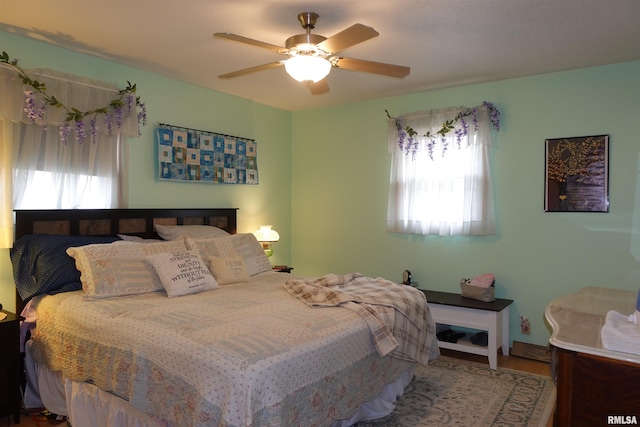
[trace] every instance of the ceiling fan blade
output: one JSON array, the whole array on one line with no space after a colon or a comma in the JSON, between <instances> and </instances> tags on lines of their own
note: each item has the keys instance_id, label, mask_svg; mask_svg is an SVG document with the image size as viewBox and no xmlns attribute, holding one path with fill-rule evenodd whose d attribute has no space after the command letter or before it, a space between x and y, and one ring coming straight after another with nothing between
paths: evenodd
<instances>
[{"instance_id":1,"label":"ceiling fan blade","mask_svg":"<svg viewBox=\"0 0 640 427\"><path fill-rule=\"evenodd\" d=\"M335 58L332 62L337 68L341 68L347 70L366 72L381 75L399 78L402 78L406 76L410 73L410 67L396 65L364 60L342 57L338 57L336 61Z\"/></svg>"},{"instance_id":2,"label":"ceiling fan blade","mask_svg":"<svg viewBox=\"0 0 640 427\"><path fill-rule=\"evenodd\" d=\"M255 72L267 70L283 66L283 61L274 62L252 67L217 76L224 79L236 77L244 75Z\"/></svg>"},{"instance_id":3,"label":"ceiling fan blade","mask_svg":"<svg viewBox=\"0 0 640 427\"><path fill-rule=\"evenodd\" d=\"M323 79L315 83L311 83L309 86L310 91L312 95L317 95L329 92L329 86L326 78Z\"/></svg>"},{"instance_id":4,"label":"ceiling fan blade","mask_svg":"<svg viewBox=\"0 0 640 427\"><path fill-rule=\"evenodd\" d=\"M340 32L317 44L317 47L330 54L339 52L357 44L361 43L372 38L376 37L380 34L372 28L361 24L355 24L350 27Z\"/></svg>"},{"instance_id":5,"label":"ceiling fan blade","mask_svg":"<svg viewBox=\"0 0 640 427\"><path fill-rule=\"evenodd\" d=\"M214 33L213 37L242 43L276 52L281 54L285 54L289 51L284 47L278 46L264 42L233 34L229 33Z\"/></svg>"}]
</instances>

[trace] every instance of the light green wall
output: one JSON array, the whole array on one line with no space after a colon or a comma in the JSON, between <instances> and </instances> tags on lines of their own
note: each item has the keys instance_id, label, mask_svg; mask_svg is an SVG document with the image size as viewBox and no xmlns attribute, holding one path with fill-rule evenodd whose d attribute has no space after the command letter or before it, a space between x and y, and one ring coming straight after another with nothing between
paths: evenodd
<instances>
[{"instance_id":1,"label":"light green wall","mask_svg":"<svg viewBox=\"0 0 640 427\"><path fill-rule=\"evenodd\" d=\"M381 276L400 281L403 269L410 269L421 286L436 290L459 292L459 279L485 273L494 273L497 278L497 296L515 300L511 312L511 339L545 345L550 335L543 319L545 306L553 299L586 286L600 286L633 290L640 288L640 248L637 242L632 254L632 240L638 238L638 228L631 229L633 220L640 221L639 155L640 115L640 62L635 62L422 93L293 114L292 262L298 273L315 275L329 271L340 273L357 271L369 276ZM385 231L390 157L387 153L385 108L394 116L413 111L462 105L470 107L481 104L483 100L494 102L502 112L502 129L495 137L494 164L499 235L489 237L429 237L389 233ZM544 168L544 139L550 138L592 135L610 134L610 187L611 204L609 213L544 213L543 208ZM520 335L518 318L521 314L531 319L531 335Z\"/></svg>"},{"instance_id":2,"label":"light green wall","mask_svg":"<svg viewBox=\"0 0 640 427\"><path fill-rule=\"evenodd\" d=\"M254 231L260 223L270 223L282 234L271 262L294 265L296 273L313 275L357 271L367 275L399 279L403 269L409 268L423 287L457 292L460 278L490 272L497 275L497 295L515 300L511 316L512 340L545 344L550 334L543 321L544 308L551 299L590 285L635 290L640 286L640 233L640 188L638 184L640 119L640 62L636 62L421 93L305 112L290 113L92 57L69 52L0 31L0 48L21 59L24 68L45 67L123 85L128 81L137 83L139 94L148 105L150 126L145 127L141 138L130 141L130 207L238 207L240 232ZM493 102L502 110L502 131L496 134L494 156L499 234L491 237L447 238L394 234L385 231L389 167L386 145L385 108L395 115L413 111L458 105L475 106L485 100ZM161 122L253 138L259 143L260 186L227 186L162 182L156 178L153 124ZM543 213L544 138L607 134L611 136L610 169L611 212L607 213ZM0 250L0 299L10 310L13 305L13 283L7 250ZM532 335L520 336L517 319L521 313L532 320Z\"/></svg>"},{"instance_id":3,"label":"light green wall","mask_svg":"<svg viewBox=\"0 0 640 427\"><path fill-rule=\"evenodd\" d=\"M91 56L78 54L28 39L0 32L0 49L8 52L12 58L19 58L22 68L48 68L109 82L123 88L128 80L137 84L137 93L146 104L148 111L148 123L140 138L132 139L128 145L131 157L129 195L129 207L238 207L239 232L250 232L256 230L260 224L272 224L283 238L274 246L273 264L286 264L290 262L291 184L291 113L242 99L138 70ZM157 180L156 151L154 145L154 126L158 122L240 136L255 139L258 144L259 185L254 186L178 183ZM0 300L7 309L14 310L14 287L8 250L0 248Z\"/></svg>"}]
</instances>

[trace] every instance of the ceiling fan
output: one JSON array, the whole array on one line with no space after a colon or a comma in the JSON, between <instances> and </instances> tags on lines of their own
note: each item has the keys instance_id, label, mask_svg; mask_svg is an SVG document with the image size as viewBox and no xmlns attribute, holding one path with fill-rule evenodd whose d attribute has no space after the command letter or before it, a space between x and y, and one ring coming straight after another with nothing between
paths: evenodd
<instances>
[{"instance_id":1,"label":"ceiling fan","mask_svg":"<svg viewBox=\"0 0 640 427\"><path fill-rule=\"evenodd\" d=\"M314 12L303 12L298 15L298 19L306 33L292 36L287 39L283 47L237 35L229 33L216 33L212 35L216 38L234 41L273 51L280 54L289 56L289 58L228 73L217 76L224 79L236 77L259 71L272 69L284 66L287 73L293 78L303 83L309 87L312 94L320 94L328 92L329 88L326 77L333 68L364 72L393 77L402 78L408 75L410 71L409 67L351 58L344 57L336 54L342 51L379 35L373 28L360 24L355 24L328 38L315 34L311 34L311 30L315 28L319 15Z\"/></svg>"}]
</instances>

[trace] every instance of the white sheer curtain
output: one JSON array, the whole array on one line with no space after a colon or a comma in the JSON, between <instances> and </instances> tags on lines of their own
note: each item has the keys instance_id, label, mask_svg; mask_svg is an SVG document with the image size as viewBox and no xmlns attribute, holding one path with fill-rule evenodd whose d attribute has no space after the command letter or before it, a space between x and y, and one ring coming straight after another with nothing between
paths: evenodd
<instances>
[{"instance_id":1,"label":"white sheer curtain","mask_svg":"<svg viewBox=\"0 0 640 427\"><path fill-rule=\"evenodd\" d=\"M11 134L11 125L0 119L0 207L2 208L0 212L0 248L8 248L12 246L13 236L13 217L11 209L12 203L12 176L11 161L12 157Z\"/></svg>"},{"instance_id":2,"label":"white sheer curtain","mask_svg":"<svg viewBox=\"0 0 640 427\"><path fill-rule=\"evenodd\" d=\"M106 123L103 115L96 116L96 132L91 132L89 122L94 117L88 116L84 119L86 138L82 143L76 140L77 129L72 121L69 139L63 144L59 133L65 122L66 110L47 105L42 116L31 119L25 106L25 92L32 88L23 84L14 71L6 66L0 66L0 130L0 147L3 157L0 163L0 183L3 193L0 220L0 244L10 248L13 235L13 209L51 208L56 209L125 207L126 174L124 138L137 137L139 132L137 116L134 103L132 112L117 118L117 123ZM82 111L89 111L108 106L111 101L118 97L118 88L101 82L48 70L27 70L29 77L46 84L48 96L54 95L63 105ZM36 110L40 110L43 97L37 93L34 102Z\"/></svg>"},{"instance_id":3,"label":"white sheer curtain","mask_svg":"<svg viewBox=\"0 0 640 427\"><path fill-rule=\"evenodd\" d=\"M403 127L408 126L416 131L416 150L408 154L399 147L399 133L394 119L389 120L388 138L389 150L392 158L387 221L387 230L392 232L444 236L473 235L496 235L492 175L490 163L491 152L491 117L487 107L479 106L477 118L477 129L471 118L466 117L467 135L460 138L453 129L443 137L439 135L434 139L420 136L428 133L432 135L439 131L445 123L467 108L453 108L408 114L398 118ZM436 142L431 153L428 146L431 141Z\"/></svg>"}]
</instances>

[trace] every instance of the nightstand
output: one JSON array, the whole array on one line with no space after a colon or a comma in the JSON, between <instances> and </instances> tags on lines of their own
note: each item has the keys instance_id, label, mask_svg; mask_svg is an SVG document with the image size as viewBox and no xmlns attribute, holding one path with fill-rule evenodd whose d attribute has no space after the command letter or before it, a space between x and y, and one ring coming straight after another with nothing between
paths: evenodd
<instances>
[{"instance_id":1,"label":"nightstand","mask_svg":"<svg viewBox=\"0 0 640 427\"><path fill-rule=\"evenodd\" d=\"M0 322L0 417L4 417L8 415L13 415L15 423L19 423L21 402L20 383L21 356L19 342L20 330L19 326L20 322L23 318L12 313L2 310L8 316Z\"/></svg>"}]
</instances>

